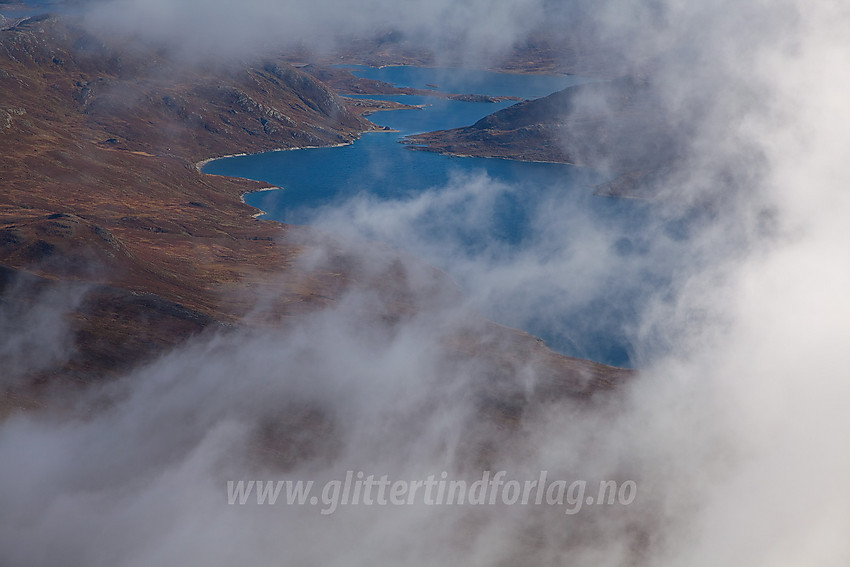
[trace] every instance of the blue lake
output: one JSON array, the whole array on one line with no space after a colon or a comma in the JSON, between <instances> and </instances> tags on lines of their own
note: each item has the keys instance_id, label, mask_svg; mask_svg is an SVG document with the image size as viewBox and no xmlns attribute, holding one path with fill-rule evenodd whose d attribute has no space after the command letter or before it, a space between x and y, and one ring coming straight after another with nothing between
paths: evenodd
<instances>
[{"instance_id":1,"label":"blue lake","mask_svg":"<svg viewBox=\"0 0 850 567\"><path fill-rule=\"evenodd\" d=\"M431 68L407 66L390 66L378 68L359 65L340 65L360 77L388 82L400 87L408 87L420 89L432 89L448 93L463 94L484 94L492 96L513 96L525 99L542 97L575 84L589 81L589 79L570 75L524 75L472 69L444 68Z\"/></svg>"},{"instance_id":2,"label":"blue lake","mask_svg":"<svg viewBox=\"0 0 850 567\"><path fill-rule=\"evenodd\" d=\"M266 212L264 218L295 224L309 224L319 208L336 205L354 196L366 194L378 200L404 200L431 189L443 187L458 176L482 176L514 186L516 190L499 193L486 231L456 232L461 245L473 251L492 241L519 250L534 233L533 215L541 203L555 195L562 201L568 201L583 217L625 233L637 231L644 220L645 204L592 196L592 186L604 180L594 171L560 164L530 163L499 159L459 158L408 149L398 142L404 135L467 125L514 102L492 103L459 102L432 97L396 95L388 96L369 96L363 98L395 100L425 108L378 112L369 118L375 123L398 131L368 133L348 146L280 151L219 159L204 165L203 172L261 180L281 188L246 195L246 202ZM556 351L621 366L631 366L629 345L622 330L623 320L633 316L634 307L630 302L637 290L624 290L616 303L600 297L562 316L525 320L499 318L498 305L486 315L504 324L518 327L543 338ZM424 88L438 87L446 92L487 94L493 96L540 97L585 80L570 76L529 76L481 71L403 67L368 68L348 66L355 74L404 86ZM437 266L451 271L451 266Z\"/></svg>"}]
</instances>

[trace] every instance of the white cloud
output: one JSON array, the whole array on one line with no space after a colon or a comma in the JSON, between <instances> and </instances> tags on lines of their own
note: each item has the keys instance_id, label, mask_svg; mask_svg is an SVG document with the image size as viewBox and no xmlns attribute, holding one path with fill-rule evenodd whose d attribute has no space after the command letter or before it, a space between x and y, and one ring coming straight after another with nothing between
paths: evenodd
<instances>
[{"instance_id":1,"label":"white cloud","mask_svg":"<svg viewBox=\"0 0 850 567\"><path fill-rule=\"evenodd\" d=\"M549 200L538 212L535 236L513 251L498 245L472 252L456 243L466 230L485 233L494 196L515 190L483 178L458 179L410 201L377 203L361 199L321 213L316 222L343 235L355 250L361 237L393 241L431 261L447 264L470 289L469 306L438 309L383 327L374 294L358 293L284 331L203 339L91 395L114 402L108 410L67 419L31 414L8 418L0 428L1 556L4 564L204 562L209 565L277 561L359 564L383 562L489 564L512 560L533 563L712 565L846 565L850 458L846 446L848 383L844 350L850 342L850 265L846 260L850 212L844 152L850 147L845 74L849 13L840 3L731 3L710 7L671 1L638 13L616 2L607 3L598 22L606 39L625 38L623 57L655 72L671 118L688 124L687 159L672 178L670 204L642 235L641 254L617 254L618 233ZM481 360L461 361L448 355L444 340L455 327L471 320L469 308L501 308L516 320L574 309L623 290L646 269L671 277L638 315L632 336L644 364L640 379L593 411L570 404L542 406L518 431L480 419L478 388L493 386L491 369ZM461 473L470 469L470 440L492 439L494 463L526 474L544 467L566 476L634 475L641 489L639 505L615 512L595 509L568 519L552 510L354 509L325 518L309 510L236 508L225 505L225 479L280 474L324 480L352 468L416 477L444 470ZM119 10L178 47L206 46L226 32L224 14L238 31L254 29L261 40L275 29L333 30L352 21L357 31L370 24L360 9L315 14L295 7L250 2L239 12L201 5L122 3L106 5L101 16L112 22ZM275 435L308 455L283 474L256 458L256 437L284 417ZM475 3L454 9L438 3L409 26L414 31L428 30L449 12L465 25L480 14ZM473 46L530 5L513 3L492 11L490 29L470 35ZM322 444L315 456L296 434L308 423ZM174 33L195 12L204 12L182 46ZM505 31L508 39L536 21L533 14ZM402 22L402 9L388 7L383 23ZM523 389L537 379L530 368L520 369ZM287 422L312 407L319 411L304 422ZM234 35L249 50L257 46L245 35ZM670 233L675 220L689 237ZM681 214L696 205L700 214Z\"/></svg>"}]
</instances>

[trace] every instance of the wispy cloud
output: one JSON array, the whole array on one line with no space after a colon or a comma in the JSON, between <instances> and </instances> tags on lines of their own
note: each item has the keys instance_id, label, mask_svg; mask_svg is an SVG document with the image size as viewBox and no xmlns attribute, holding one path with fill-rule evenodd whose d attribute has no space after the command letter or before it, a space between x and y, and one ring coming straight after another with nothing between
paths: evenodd
<instances>
[{"instance_id":1,"label":"wispy cloud","mask_svg":"<svg viewBox=\"0 0 850 567\"><path fill-rule=\"evenodd\" d=\"M384 0L365 0L357 3L323 0L308 3L253 0L235 6L230 3L192 0L108 0L95 5L86 18L93 28L152 41L169 47L191 59L234 59L272 53L284 47L305 47L317 53L326 53L355 38L364 39L395 33L397 38L408 44L443 55L441 47L452 46L456 54L466 54L472 63L478 58L502 54L544 19L545 13L542 0L493 4L478 0L460 3L441 0L427 3L401 3Z\"/></svg>"},{"instance_id":2,"label":"wispy cloud","mask_svg":"<svg viewBox=\"0 0 850 567\"><path fill-rule=\"evenodd\" d=\"M849 215L845 59L850 12L839 4L736 2L702 6L670 0L637 7L621 1L578 7L611 51L619 52L625 67L652 74L668 122L682 124L682 160L667 179L655 219L637 234L625 234L576 213L567 200L549 199L533 212L534 231L520 247L465 248L465 236L487 234L493 200L518 189L481 177L461 178L407 201L381 202L359 199L316 213L316 223L343 236L354 251L360 238L388 240L453 271L469 291L468 305L446 304L386 325L377 293L356 292L327 310L268 333L206 337L75 401L85 409L93 398L109 409L64 419L29 413L12 416L0 426L1 557L4 564L204 562L209 565L274 561L367 564L379 561L488 564L510 561L607 565L642 564L846 565L850 458L846 445L848 384L844 350L850 342L850 265L846 260ZM648 274L665 276L646 286L629 335L642 365L640 377L595 412L571 402L545 404L523 418L522 428L482 417L482 392L505 394L498 376L484 361L454 356L453 331L471 320L471 311L495 309L517 321L559 313L585 313L581 308L628 291ZM634 505L618 511L595 509L572 517L522 508L492 511L419 507L356 509L326 517L296 509L227 507L225 480L282 473L323 482L349 469L385 471L398 477L419 478L445 470L459 476L486 464L531 477L544 467L566 478L636 478L641 493ZM198 53L229 36L247 55L273 37L293 39L375 29L376 9L381 23L425 34L470 29L470 48L494 39L504 46L546 16L549 4L507 3L482 14L482 4L432 4L409 17L397 5L361 5L249 3L236 10L219 4L108 2L93 19ZM526 365L512 374L511 388L532 389L539 377ZM433 288L412 277L411 293Z\"/></svg>"}]
</instances>

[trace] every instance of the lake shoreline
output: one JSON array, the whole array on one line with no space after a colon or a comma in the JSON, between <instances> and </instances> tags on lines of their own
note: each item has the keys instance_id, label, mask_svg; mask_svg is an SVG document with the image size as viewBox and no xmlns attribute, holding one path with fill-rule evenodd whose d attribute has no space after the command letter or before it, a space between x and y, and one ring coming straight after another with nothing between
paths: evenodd
<instances>
[{"instance_id":1,"label":"lake shoreline","mask_svg":"<svg viewBox=\"0 0 850 567\"><path fill-rule=\"evenodd\" d=\"M336 144L324 145L311 145L294 147L278 148L253 152L243 152L232 154L210 157L197 162L194 165L197 171L206 175L221 175L219 174L207 173L203 171L203 167L214 161L227 158L242 157L261 154L277 152L311 149L342 147L353 144L356 140ZM371 130L366 130L360 134L371 132ZM222 175L225 177L239 177L237 176L232 176Z\"/></svg>"}]
</instances>

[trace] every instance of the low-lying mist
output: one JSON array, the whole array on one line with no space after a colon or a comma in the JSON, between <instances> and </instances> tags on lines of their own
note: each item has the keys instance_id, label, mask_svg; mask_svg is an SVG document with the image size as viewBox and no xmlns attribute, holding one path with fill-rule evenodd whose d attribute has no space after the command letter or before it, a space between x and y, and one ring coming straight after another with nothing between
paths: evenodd
<instances>
[{"instance_id":1,"label":"low-lying mist","mask_svg":"<svg viewBox=\"0 0 850 567\"><path fill-rule=\"evenodd\" d=\"M409 200L377 203L360 197L316 213L315 225L343 237L354 250L370 239L386 240L455 273L468 293L463 303L436 300L427 281L411 279L410 292L427 295L422 312L388 322L381 314L379 293L350 292L334 306L265 332L233 332L204 336L111 383L68 394L63 415L17 412L0 423L0 563L7 565L111 565L271 563L371 565L375 563L581 565L848 565L850 451L845 440L850 382L844 352L850 342L850 213L846 60L850 10L840 3L728 2L703 6L671 1L629 5L616 1L574 6L631 69L652 74L670 124L681 124L681 156L659 189L655 221L633 236L575 217L569 202L552 198L534 212L535 233L516 250L492 246L471 251L458 244L465 231L487 231L493 196L515 189L481 177L461 178ZM487 411L482 398L532 390L540 379L530 363L512 373L507 391L486 363L457 355L457 331L475 324L474 312L495 312L517 323L545 317L569 336L569 313L592 317L583 306L626 291L647 273L664 275L640 287L641 301L627 330L640 373L605 399L549 401L531 409L517 421ZM506 46L556 9L547 2L432 4L411 14L373 1L360 6L255 2L239 5L117 0L103 3L91 20L203 52L227 33L248 51L258 46L237 33L256 29L258 40L313 21L302 35L369 29L379 22L426 31L451 19L450 30L472 30L472 45ZM572 516L557 506L347 506L325 516L314 506L228 505L227 480L341 480L349 470L397 479L476 478L485 470L507 470L513 479L535 479L543 469L554 479L636 481L639 495L629 506L588 506ZM0 353L31 340L9 330ZM65 340L60 330L42 337L44 350ZM18 326L55 308L46 300L46 311L26 311ZM196 33L177 34L188 20ZM35 357L20 357L8 374ZM426 274L411 264L407 274Z\"/></svg>"}]
</instances>

